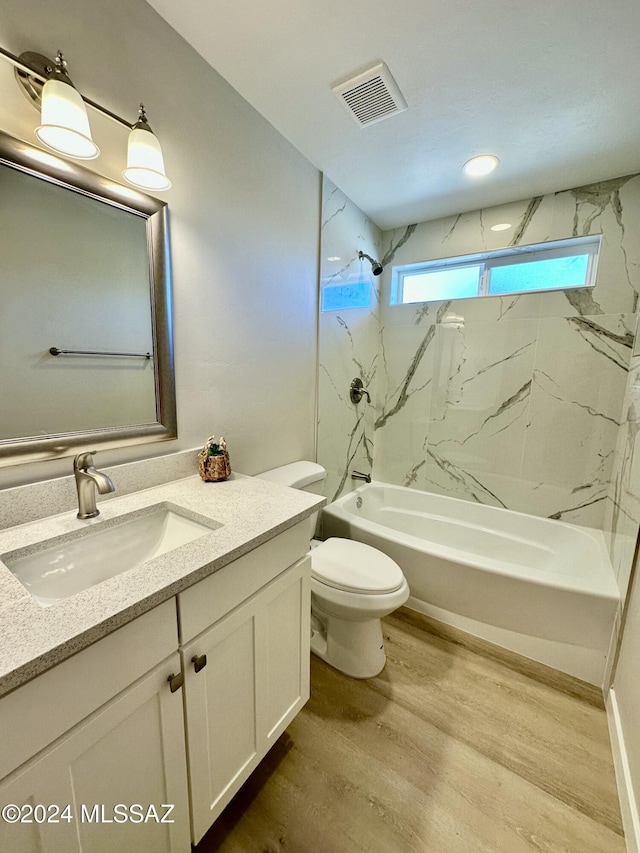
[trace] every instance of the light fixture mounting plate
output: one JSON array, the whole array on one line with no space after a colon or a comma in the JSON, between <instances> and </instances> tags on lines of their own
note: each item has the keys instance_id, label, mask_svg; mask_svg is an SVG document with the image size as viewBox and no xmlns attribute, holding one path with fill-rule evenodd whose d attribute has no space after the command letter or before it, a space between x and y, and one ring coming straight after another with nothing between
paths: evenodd
<instances>
[{"instance_id":1,"label":"light fixture mounting plate","mask_svg":"<svg viewBox=\"0 0 640 853\"><path fill-rule=\"evenodd\" d=\"M44 84L41 80L20 68L15 67L15 75L21 89L29 101L35 108L40 109L41 105L41 95ZM32 70L36 74L46 79L50 77L56 64L50 59L43 55L36 52L23 52L18 58L21 63Z\"/></svg>"}]
</instances>

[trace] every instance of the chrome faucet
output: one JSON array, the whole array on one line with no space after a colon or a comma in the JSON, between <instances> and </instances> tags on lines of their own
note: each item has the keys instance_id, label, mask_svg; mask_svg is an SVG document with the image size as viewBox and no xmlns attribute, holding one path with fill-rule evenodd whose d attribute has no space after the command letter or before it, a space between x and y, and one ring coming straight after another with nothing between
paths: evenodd
<instances>
[{"instance_id":1,"label":"chrome faucet","mask_svg":"<svg viewBox=\"0 0 640 853\"><path fill-rule=\"evenodd\" d=\"M357 471L353 471L351 474L351 478L355 480L362 480L367 483L371 483L371 475Z\"/></svg>"},{"instance_id":2,"label":"chrome faucet","mask_svg":"<svg viewBox=\"0 0 640 853\"><path fill-rule=\"evenodd\" d=\"M99 514L96 504L96 493L105 494L115 491L115 487L111 479L105 474L94 467L92 454L97 451L79 453L74 460L74 472L78 497L79 510L76 516L80 519L96 518Z\"/></svg>"}]
</instances>

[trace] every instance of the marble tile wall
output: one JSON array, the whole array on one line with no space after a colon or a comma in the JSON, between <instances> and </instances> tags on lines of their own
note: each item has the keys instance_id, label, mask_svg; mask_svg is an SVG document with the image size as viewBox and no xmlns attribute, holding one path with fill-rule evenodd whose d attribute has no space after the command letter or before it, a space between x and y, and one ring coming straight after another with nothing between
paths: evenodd
<instances>
[{"instance_id":1,"label":"marble tile wall","mask_svg":"<svg viewBox=\"0 0 640 853\"><path fill-rule=\"evenodd\" d=\"M377 479L597 527L603 527L609 494L633 344L640 286L640 177L627 177L417 225L398 248L407 228L385 234L383 246L394 258L385 271L380 316L380 351L373 474ZM389 305L390 266L589 234L603 234L597 282L595 289L396 306ZM512 229L494 233L489 227L500 222L512 222Z\"/></svg>"},{"instance_id":2,"label":"marble tile wall","mask_svg":"<svg viewBox=\"0 0 640 853\"><path fill-rule=\"evenodd\" d=\"M352 379L359 377L374 401L377 378L380 297L379 278L373 276L369 262L359 260L357 251L362 251L377 259L380 255L382 232L325 176L323 180L322 202L320 284L322 306L322 290L328 287L366 282L369 287L369 306L353 307L319 312L319 355L317 460L328 470L324 493L330 501L352 488L350 473L353 469L370 473L373 463L373 443L375 408L363 400L356 406L350 401L349 390Z\"/></svg>"},{"instance_id":3,"label":"marble tile wall","mask_svg":"<svg viewBox=\"0 0 640 853\"><path fill-rule=\"evenodd\" d=\"M640 341L634 346L640 294L640 176L630 176L382 233L327 179L323 192L322 283L360 273L357 248L382 260L386 273L371 282L375 299L369 307L320 314L320 357L318 459L330 472L326 496L331 500L352 486L348 474L354 468L372 470L376 479L604 529L621 590L626 589L640 520L640 452L634 453L640 426ZM595 233L603 235L595 289L400 305L389 305L391 266ZM358 374L369 388L376 405L353 407L348 396L349 382ZM332 269L328 256L344 257L341 269ZM492 224L512 222L508 231L491 232Z\"/></svg>"},{"instance_id":4,"label":"marble tile wall","mask_svg":"<svg viewBox=\"0 0 640 853\"><path fill-rule=\"evenodd\" d=\"M613 470L605 506L604 528L612 564L617 577L623 599L628 589L634 558L640 520L640 447L637 442L640 431L640 340L636 332L622 414L622 424L618 434L614 457Z\"/></svg>"}]
</instances>

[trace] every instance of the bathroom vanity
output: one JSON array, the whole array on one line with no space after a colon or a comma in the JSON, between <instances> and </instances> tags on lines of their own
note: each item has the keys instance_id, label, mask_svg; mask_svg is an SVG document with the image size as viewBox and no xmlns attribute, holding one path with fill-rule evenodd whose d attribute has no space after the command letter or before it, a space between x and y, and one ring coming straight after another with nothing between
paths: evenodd
<instances>
[{"instance_id":1,"label":"bathroom vanity","mask_svg":"<svg viewBox=\"0 0 640 853\"><path fill-rule=\"evenodd\" d=\"M0 821L0 850L95 851L111 847L120 851L189 851L191 842L197 843L309 697L309 592L308 517L325 502L321 497L237 475L226 483L206 484L195 476L101 503L102 518L86 523L67 513L0 531L0 555L36 551L52 538L63 544L90 536L93 525L116 525L123 517L165 503L219 525L193 541L46 607L32 597L2 561L0 565L1 619L0 668L0 806L15 805Z\"/></svg>"}]
</instances>

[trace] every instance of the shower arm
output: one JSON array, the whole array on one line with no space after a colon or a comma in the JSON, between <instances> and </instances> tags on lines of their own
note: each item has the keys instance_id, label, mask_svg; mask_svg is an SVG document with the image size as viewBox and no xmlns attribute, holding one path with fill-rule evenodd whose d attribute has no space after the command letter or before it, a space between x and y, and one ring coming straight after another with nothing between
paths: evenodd
<instances>
[{"instance_id":1,"label":"shower arm","mask_svg":"<svg viewBox=\"0 0 640 853\"><path fill-rule=\"evenodd\" d=\"M379 276L383 271L383 266L380 262L376 260L366 253L359 250L358 253L358 257L361 261L364 257L371 263L372 271L374 276Z\"/></svg>"}]
</instances>

